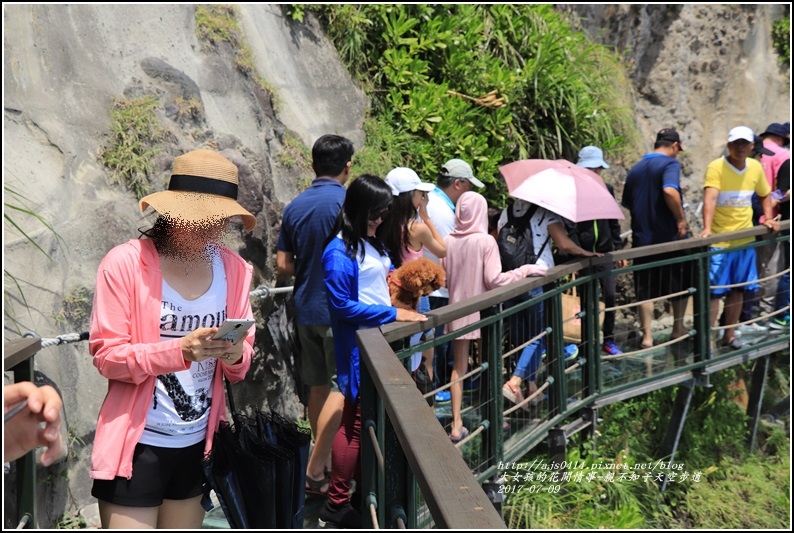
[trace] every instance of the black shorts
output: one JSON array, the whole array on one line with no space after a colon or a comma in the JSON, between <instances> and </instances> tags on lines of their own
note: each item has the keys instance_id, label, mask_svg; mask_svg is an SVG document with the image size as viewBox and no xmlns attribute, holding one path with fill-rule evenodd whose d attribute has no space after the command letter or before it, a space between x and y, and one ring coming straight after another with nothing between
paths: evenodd
<instances>
[{"instance_id":1,"label":"black shorts","mask_svg":"<svg viewBox=\"0 0 794 533\"><path fill-rule=\"evenodd\" d=\"M693 273L694 263L689 261L634 271L634 283L636 300L641 301L656 298L686 290L690 288L694 279ZM634 265L646 264L666 259L679 258L686 255L686 251L679 251L652 256L638 257L632 260ZM674 299L687 298L688 294L672 298Z\"/></svg>"},{"instance_id":2,"label":"black shorts","mask_svg":"<svg viewBox=\"0 0 794 533\"><path fill-rule=\"evenodd\" d=\"M111 480L94 480L91 495L99 500L123 506L134 507L156 507L161 505L164 499L175 500L189 499L201 495L204 478L201 463L204 453L205 441L185 448L164 448L137 443L133 457L133 477L128 480L122 476Z\"/></svg>"}]
</instances>

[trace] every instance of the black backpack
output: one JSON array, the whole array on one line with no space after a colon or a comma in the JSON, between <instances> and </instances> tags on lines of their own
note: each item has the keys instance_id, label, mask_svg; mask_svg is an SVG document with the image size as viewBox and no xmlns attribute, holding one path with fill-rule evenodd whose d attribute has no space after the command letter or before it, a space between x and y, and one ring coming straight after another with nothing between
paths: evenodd
<instances>
[{"instance_id":1,"label":"black backpack","mask_svg":"<svg viewBox=\"0 0 794 533\"><path fill-rule=\"evenodd\" d=\"M520 217L514 216L512 205L507 207L507 222L498 233L497 240L503 273L527 264L535 264L549 240L550 236L545 241L538 254L534 253L533 233L531 227L530 221L537 209L538 205L532 204L527 213Z\"/></svg>"}]
</instances>

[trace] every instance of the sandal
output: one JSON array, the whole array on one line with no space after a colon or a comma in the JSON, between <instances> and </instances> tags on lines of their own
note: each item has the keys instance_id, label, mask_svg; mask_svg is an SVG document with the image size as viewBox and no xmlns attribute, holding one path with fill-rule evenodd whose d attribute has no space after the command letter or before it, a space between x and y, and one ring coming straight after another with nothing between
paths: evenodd
<instances>
[{"instance_id":1,"label":"sandal","mask_svg":"<svg viewBox=\"0 0 794 533\"><path fill-rule=\"evenodd\" d=\"M307 475L305 477L305 493L320 496L326 496L328 492L330 484L330 476L326 471L323 479L317 480L313 479Z\"/></svg>"},{"instance_id":2,"label":"sandal","mask_svg":"<svg viewBox=\"0 0 794 533\"><path fill-rule=\"evenodd\" d=\"M502 391L503 396L507 399L513 404L517 404L523 401L524 397L519 387L517 387L509 381L504 384ZM520 407L525 411L530 410L526 404Z\"/></svg>"},{"instance_id":3,"label":"sandal","mask_svg":"<svg viewBox=\"0 0 794 533\"><path fill-rule=\"evenodd\" d=\"M453 443L457 443L461 441L463 439L469 434L469 431L465 426L461 428L460 434L458 437L454 437L452 433L450 433L450 439Z\"/></svg>"}]
</instances>

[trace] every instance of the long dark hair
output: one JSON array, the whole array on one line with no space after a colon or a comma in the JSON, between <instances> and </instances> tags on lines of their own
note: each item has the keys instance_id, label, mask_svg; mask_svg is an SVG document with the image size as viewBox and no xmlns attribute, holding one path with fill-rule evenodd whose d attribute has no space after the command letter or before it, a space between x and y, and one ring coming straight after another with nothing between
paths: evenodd
<instances>
[{"instance_id":1,"label":"long dark hair","mask_svg":"<svg viewBox=\"0 0 794 533\"><path fill-rule=\"evenodd\" d=\"M411 220L415 219L417 212L413 204L413 199L414 191L400 193L394 200L388 216L378 228L376 233L379 238L385 245L389 255L395 268L399 268L402 263L402 251L403 247L408 247L410 240L410 235L408 230L408 226Z\"/></svg>"},{"instance_id":2,"label":"long dark hair","mask_svg":"<svg viewBox=\"0 0 794 533\"><path fill-rule=\"evenodd\" d=\"M392 199L391 189L381 177L366 174L358 177L348 187L344 201L331 232L324 243L324 247L328 245L335 236L340 233L347 253L353 260L359 252L364 256L364 240L368 241L381 255L387 255L387 251L383 243L376 237L368 237L367 233L370 214L379 212L391 205Z\"/></svg>"},{"instance_id":3,"label":"long dark hair","mask_svg":"<svg viewBox=\"0 0 794 533\"><path fill-rule=\"evenodd\" d=\"M146 229L139 228L138 230L142 237L146 237L152 240L158 253L164 253L167 249L167 245L170 238L173 225L172 220L162 215L158 215L154 223L150 228Z\"/></svg>"}]
</instances>

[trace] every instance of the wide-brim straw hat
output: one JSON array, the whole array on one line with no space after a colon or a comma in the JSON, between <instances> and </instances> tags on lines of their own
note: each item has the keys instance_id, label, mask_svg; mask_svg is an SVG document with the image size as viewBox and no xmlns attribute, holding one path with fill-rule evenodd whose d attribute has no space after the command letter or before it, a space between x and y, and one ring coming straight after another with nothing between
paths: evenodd
<instances>
[{"instance_id":1,"label":"wide-brim straw hat","mask_svg":"<svg viewBox=\"0 0 794 533\"><path fill-rule=\"evenodd\" d=\"M255 228L256 218L237 202L238 186L238 170L235 164L216 152L200 148L177 157L174 161L168 190L153 193L141 199L139 203L142 212L150 206L161 215L180 221L195 225L212 224L234 216L241 216L246 233Z\"/></svg>"}]
</instances>

